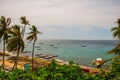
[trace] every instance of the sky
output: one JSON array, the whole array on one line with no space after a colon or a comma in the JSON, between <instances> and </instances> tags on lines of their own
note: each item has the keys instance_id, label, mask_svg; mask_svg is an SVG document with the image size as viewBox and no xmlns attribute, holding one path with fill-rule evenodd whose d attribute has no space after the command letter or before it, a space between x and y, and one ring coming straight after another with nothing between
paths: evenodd
<instances>
[{"instance_id":1,"label":"sky","mask_svg":"<svg viewBox=\"0 0 120 80\"><path fill-rule=\"evenodd\" d=\"M31 25L35 25L38 29L40 31L44 34L40 35L39 34L39 39L67 39L92 40L109 40L113 39L112 32L109 30L113 27L117 26L116 22L119 17L120 19L120 0L0 0L0 16L5 16L6 18L10 17L12 20L12 21L11 25L16 24L20 24L20 20L19 20L21 16L26 16L29 21Z\"/></svg>"}]
</instances>

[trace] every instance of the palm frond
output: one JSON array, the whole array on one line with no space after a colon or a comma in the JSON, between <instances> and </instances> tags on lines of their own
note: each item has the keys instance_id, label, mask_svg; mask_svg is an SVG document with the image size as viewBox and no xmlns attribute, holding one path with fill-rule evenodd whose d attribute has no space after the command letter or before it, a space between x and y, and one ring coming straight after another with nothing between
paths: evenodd
<instances>
[{"instance_id":1,"label":"palm frond","mask_svg":"<svg viewBox=\"0 0 120 80\"><path fill-rule=\"evenodd\" d=\"M119 26L120 24L120 18L118 18L117 23Z\"/></svg>"},{"instance_id":2,"label":"palm frond","mask_svg":"<svg viewBox=\"0 0 120 80\"><path fill-rule=\"evenodd\" d=\"M1 16L0 21L0 37L1 39L3 36L3 40L7 40L8 38L7 30L9 29L9 26L11 22L11 19L10 18L6 18L3 16Z\"/></svg>"},{"instance_id":3,"label":"palm frond","mask_svg":"<svg viewBox=\"0 0 120 80\"><path fill-rule=\"evenodd\" d=\"M25 39L31 41L34 39L34 35L30 35Z\"/></svg>"},{"instance_id":4,"label":"palm frond","mask_svg":"<svg viewBox=\"0 0 120 80\"><path fill-rule=\"evenodd\" d=\"M113 36L116 37L118 35L119 37L120 32L120 28L117 29L117 30L113 32Z\"/></svg>"},{"instance_id":5,"label":"palm frond","mask_svg":"<svg viewBox=\"0 0 120 80\"><path fill-rule=\"evenodd\" d=\"M9 26L11 22L11 18L8 18L6 22L7 24L7 26Z\"/></svg>"},{"instance_id":6,"label":"palm frond","mask_svg":"<svg viewBox=\"0 0 120 80\"><path fill-rule=\"evenodd\" d=\"M20 18L21 24L30 25L28 20L27 20L25 16L23 16Z\"/></svg>"},{"instance_id":7,"label":"palm frond","mask_svg":"<svg viewBox=\"0 0 120 80\"><path fill-rule=\"evenodd\" d=\"M114 27L110 29L112 30L110 31L114 31L114 30L118 29L118 27Z\"/></svg>"},{"instance_id":8,"label":"palm frond","mask_svg":"<svg viewBox=\"0 0 120 80\"><path fill-rule=\"evenodd\" d=\"M7 49L9 51L15 51L17 48L19 41L19 39L14 37L15 38L11 38L8 40Z\"/></svg>"},{"instance_id":9,"label":"palm frond","mask_svg":"<svg viewBox=\"0 0 120 80\"><path fill-rule=\"evenodd\" d=\"M14 25L13 27L12 25L13 31L14 36L21 36L20 30L20 26L18 25Z\"/></svg>"},{"instance_id":10,"label":"palm frond","mask_svg":"<svg viewBox=\"0 0 120 80\"><path fill-rule=\"evenodd\" d=\"M115 54L120 55L120 41L113 49L107 52L109 54Z\"/></svg>"},{"instance_id":11,"label":"palm frond","mask_svg":"<svg viewBox=\"0 0 120 80\"><path fill-rule=\"evenodd\" d=\"M3 29L1 27L0 30L0 37L1 39L4 33Z\"/></svg>"},{"instance_id":12,"label":"palm frond","mask_svg":"<svg viewBox=\"0 0 120 80\"><path fill-rule=\"evenodd\" d=\"M34 39L36 42L37 38L37 34L41 33L42 34L41 32L37 30L37 26L36 28L33 24L32 27L28 28L30 29L30 32L26 34L30 34L29 35L26 39L32 41Z\"/></svg>"},{"instance_id":13,"label":"palm frond","mask_svg":"<svg viewBox=\"0 0 120 80\"><path fill-rule=\"evenodd\" d=\"M21 53L24 49L24 42L21 36L20 31L20 26L18 25L14 25L13 27L12 25L12 30L8 31L8 32L10 35L11 36L8 41L7 48L8 51L16 51L18 46L20 46Z\"/></svg>"}]
</instances>

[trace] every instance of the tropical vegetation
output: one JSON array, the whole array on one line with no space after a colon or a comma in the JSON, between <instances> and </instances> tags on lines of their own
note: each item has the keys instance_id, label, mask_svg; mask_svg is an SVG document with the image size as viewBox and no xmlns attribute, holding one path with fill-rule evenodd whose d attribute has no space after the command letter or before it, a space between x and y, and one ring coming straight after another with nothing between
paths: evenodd
<instances>
[{"instance_id":1,"label":"tropical vegetation","mask_svg":"<svg viewBox=\"0 0 120 80\"><path fill-rule=\"evenodd\" d=\"M1 16L0 19L0 39L3 39L3 69L4 71L4 66L5 52L5 48L6 50L5 45L5 44L8 38L8 36L7 32L10 28L9 27L11 22L11 18L6 18L3 16Z\"/></svg>"},{"instance_id":2,"label":"tropical vegetation","mask_svg":"<svg viewBox=\"0 0 120 80\"><path fill-rule=\"evenodd\" d=\"M0 71L0 78L1 78L0 80L4 80L2 79L9 80L120 80L120 64L118 59L117 58L113 60L112 63L111 70L108 72L104 72L106 71L101 70L101 72L93 74L84 72L85 71L82 71L80 67L79 66L79 65L70 64L68 65L60 65L56 64L56 63L53 59L50 65L42 67L34 71L25 71L16 69L9 72ZM3 73L6 76L4 77L3 78ZM119 66L118 64L119 62Z\"/></svg>"},{"instance_id":3,"label":"tropical vegetation","mask_svg":"<svg viewBox=\"0 0 120 80\"><path fill-rule=\"evenodd\" d=\"M24 49L24 42L22 38L20 30L20 26L19 25L16 25L12 26L11 32L10 30L9 33L11 36L8 40L7 47L7 49L10 53L12 51L16 51L17 49L17 55L16 59L14 63L13 69L16 68L17 68L17 62L20 52L22 52Z\"/></svg>"},{"instance_id":4,"label":"tropical vegetation","mask_svg":"<svg viewBox=\"0 0 120 80\"><path fill-rule=\"evenodd\" d=\"M111 31L113 31L113 37L118 39L118 43L116 45L112 50L108 51L109 54L113 54L120 55L120 19L118 19L116 23L117 23L117 26L112 28Z\"/></svg>"},{"instance_id":5,"label":"tropical vegetation","mask_svg":"<svg viewBox=\"0 0 120 80\"><path fill-rule=\"evenodd\" d=\"M28 25L30 25L28 20L27 20L25 16L22 16L20 19L22 25L23 23L23 27L21 28L23 28L21 33L22 37L22 39L23 39L25 32L27 24Z\"/></svg>"},{"instance_id":6,"label":"tropical vegetation","mask_svg":"<svg viewBox=\"0 0 120 80\"><path fill-rule=\"evenodd\" d=\"M34 40L33 41L33 45L32 54L32 70L33 68L34 56L34 51L35 43L37 39L37 34L38 34L42 33L36 29L38 28L33 25L30 29L30 32L27 34L29 34L27 38L26 39L30 41Z\"/></svg>"},{"instance_id":7,"label":"tropical vegetation","mask_svg":"<svg viewBox=\"0 0 120 80\"><path fill-rule=\"evenodd\" d=\"M27 20L25 16L24 16L20 18L21 22L24 26L25 27L22 27L22 30L20 25L14 25L10 27L11 20L10 18L6 18L3 16L1 16L0 21L0 39L4 40L3 41L3 70L0 70L0 80L120 80L120 41L118 41L118 42L114 48L108 53L112 53L117 55L111 59L108 59L111 61L111 65L109 70L108 71L102 70L100 72L94 73L84 72L79 65L75 64L71 61L70 61L68 65L64 64L65 65L61 65L57 64L55 60L52 60L50 65L41 67L35 70L22 70L17 69L17 66L19 55L24 49L25 44L24 43L23 38L25 33L25 29L28 24L29 26L29 21ZM5 49L6 47L8 51L14 51L17 53L15 62L13 68L15 69L10 71L5 71L4 68L4 59ZM34 59L34 50L35 42L37 41L37 37L39 33L41 33L34 25L28 29L30 29L30 32L28 33L27 40L32 41L33 41L32 59L32 69L33 69ZM113 34L113 36L119 40L120 40L120 19L118 19L117 22L118 26L114 28L112 28ZM5 45L6 43L7 47Z\"/></svg>"},{"instance_id":8,"label":"tropical vegetation","mask_svg":"<svg viewBox=\"0 0 120 80\"><path fill-rule=\"evenodd\" d=\"M116 20L117 26L112 28L111 31L113 31L113 37L119 39L120 41L120 19L118 18L117 22Z\"/></svg>"}]
</instances>

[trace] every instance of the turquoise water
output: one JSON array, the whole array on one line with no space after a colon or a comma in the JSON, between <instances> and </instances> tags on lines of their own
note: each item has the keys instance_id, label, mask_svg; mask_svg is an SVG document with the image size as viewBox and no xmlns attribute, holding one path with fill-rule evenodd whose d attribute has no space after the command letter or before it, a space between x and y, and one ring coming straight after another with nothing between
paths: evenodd
<instances>
[{"instance_id":1,"label":"turquoise water","mask_svg":"<svg viewBox=\"0 0 120 80\"><path fill-rule=\"evenodd\" d=\"M107 59L113 56L114 55L108 55L107 52L108 50L112 49L115 45L117 41L111 40L38 40L40 41L36 42L35 53L50 54L54 54L59 56L56 58L61 59L67 61L73 60L76 63L87 66L91 66L91 62L92 60L97 58L99 57L103 59ZM31 51L32 49L32 43L30 43L26 42L26 46L25 51ZM30 53L29 57L31 55Z\"/></svg>"},{"instance_id":2,"label":"turquoise water","mask_svg":"<svg viewBox=\"0 0 120 80\"><path fill-rule=\"evenodd\" d=\"M39 40L38 42L37 40L35 47L36 45L35 50L35 54L52 54L57 55L59 56L55 58L61 59L65 61L69 61L72 60L76 63L87 66L91 66L91 61L99 57L103 59L107 59L113 56L114 55L111 55L107 54L107 51L113 48L117 42L118 41L112 40ZM32 43L25 42L25 50L23 51L32 51ZM2 50L2 44L0 44L0 50ZM31 54L24 54L27 55L31 56Z\"/></svg>"}]
</instances>

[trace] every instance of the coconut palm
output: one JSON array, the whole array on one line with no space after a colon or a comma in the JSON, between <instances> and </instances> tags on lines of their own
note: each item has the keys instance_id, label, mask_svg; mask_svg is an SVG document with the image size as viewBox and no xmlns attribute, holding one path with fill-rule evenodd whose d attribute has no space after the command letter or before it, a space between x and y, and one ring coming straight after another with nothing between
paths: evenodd
<instances>
[{"instance_id":1,"label":"coconut palm","mask_svg":"<svg viewBox=\"0 0 120 80\"><path fill-rule=\"evenodd\" d=\"M8 40L7 46L7 50L10 51L16 51L17 52L17 56L15 61L14 64L13 69L16 68L17 68L18 56L19 58L20 51L21 53L24 49L24 42L22 38L20 30L20 26L18 25L14 25L13 27L12 25L12 29L13 30L9 31L9 33L11 36Z\"/></svg>"},{"instance_id":2,"label":"coconut palm","mask_svg":"<svg viewBox=\"0 0 120 80\"><path fill-rule=\"evenodd\" d=\"M113 53L117 55L120 55L120 42L117 43L117 44L112 50L108 51L108 54L113 54Z\"/></svg>"},{"instance_id":3,"label":"coconut palm","mask_svg":"<svg viewBox=\"0 0 120 80\"><path fill-rule=\"evenodd\" d=\"M32 70L33 68L33 63L34 53L34 49L35 43L37 39L37 34L43 34L41 32L36 29L38 28L33 25L30 29L29 27L30 31L28 34L29 34L27 38L27 40L32 41L33 41L33 45L32 54Z\"/></svg>"},{"instance_id":4,"label":"coconut palm","mask_svg":"<svg viewBox=\"0 0 120 80\"><path fill-rule=\"evenodd\" d=\"M110 30L114 32L113 33L114 38L118 38L120 41L120 19L118 19L117 22L116 22L118 26L116 27L114 27Z\"/></svg>"},{"instance_id":5,"label":"coconut palm","mask_svg":"<svg viewBox=\"0 0 120 80\"><path fill-rule=\"evenodd\" d=\"M23 38L25 33L26 25L30 25L28 20L27 20L25 16L23 16L20 18L21 24L25 25L23 27L22 34L22 38Z\"/></svg>"},{"instance_id":6,"label":"coconut palm","mask_svg":"<svg viewBox=\"0 0 120 80\"><path fill-rule=\"evenodd\" d=\"M118 19L116 23L117 23L118 26L117 27L113 27L111 30L113 31L113 35L115 39L116 38L119 39L119 41L116 45L112 50L108 51L108 54L115 54L120 55L120 23L120 19Z\"/></svg>"},{"instance_id":7,"label":"coconut palm","mask_svg":"<svg viewBox=\"0 0 120 80\"><path fill-rule=\"evenodd\" d=\"M117 23L118 26L117 27L113 27L111 30L113 31L113 37L118 39L119 41L118 42L113 49L107 52L109 54L113 54L118 55L114 57L106 60L102 63L105 63L114 59L119 58L120 58L120 18L119 18L116 23Z\"/></svg>"},{"instance_id":8,"label":"coconut palm","mask_svg":"<svg viewBox=\"0 0 120 80\"><path fill-rule=\"evenodd\" d=\"M6 18L3 16L1 16L0 21L0 40L2 37L3 41L3 69L4 71L4 66L5 52L5 42L7 41L8 37L7 31L9 28L10 22L11 24L11 19L10 18Z\"/></svg>"}]
</instances>

